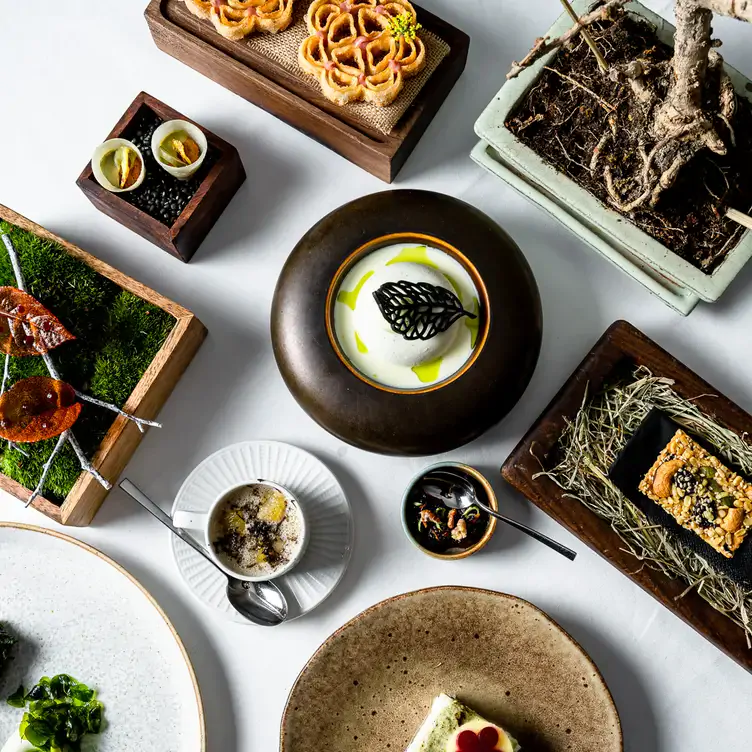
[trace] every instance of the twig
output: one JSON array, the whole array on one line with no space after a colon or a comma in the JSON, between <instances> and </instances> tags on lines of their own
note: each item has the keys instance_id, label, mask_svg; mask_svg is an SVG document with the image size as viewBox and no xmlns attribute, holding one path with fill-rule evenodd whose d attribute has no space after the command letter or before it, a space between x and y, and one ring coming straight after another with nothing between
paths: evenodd
<instances>
[{"instance_id":1,"label":"twig","mask_svg":"<svg viewBox=\"0 0 752 752\"><path fill-rule=\"evenodd\" d=\"M601 71L606 72L609 68L608 64L592 37L584 27L580 33L593 52ZM560 0L570 16L575 23L579 25L580 19L576 13L568 0Z\"/></svg>"},{"instance_id":2,"label":"twig","mask_svg":"<svg viewBox=\"0 0 752 752\"><path fill-rule=\"evenodd\" d=\"M749 229L752 229L752 217L737 210L733 209L728 209L726 213L726 217Z\"/></svg>"},{"instance_id":3,"label":"twig","mask_svg":"<svg viewBox=\"0 0 752 752\"><path fill-rule=\"evenodd\" d=\"M575 86L586 92L596 99L599 103L607 112L612 113L616 110L616 107L602 98L590 89L572 77L549 66L543 66L544 69L555 73Z\"/></svg>"},{"instance_id":4,"label":"twig","mask_svg":"<svg viewBox=\"0 0 752 752\"><path fill-rule=\"evenodd\" d=\"M28 508L41 493L43 489L46 479L54 460L66 441L69 437L69 431L65 430L59 435L58 440L54 448L43 467L41 476L35 489L30 496L25 506Z\"/></svg>"},{"instance_id":5,"label":"twig","mask_svg":"<svg viewBox=\"0 0 752 752\"><path fill-rule=\"evenodd\" d=\"M9 363L10 355L6 352L5 357L2 380L2 384L0 384L0 397L4 394L6 389L9 372ZM8 448L16 450L24 456L29 457L28 453L13 442L8 441Z\"/></svg>"},{"instance_id":6,"label":"twig","mask_svg":"<svg viewBox=\"0 0 752 752\"><path fill-rule=\"evenodd\" d=\"M92 475L105 489L110 490L112 487L111 483L104 478L93 466L85 455L80 445L71 432L69 435L68 440L76 455L83 470Z\"/></svg>"},{"instance_id":7,"label":"twig","mask_svg":"<svg viewBox=\"0 0 752 752\"><path fill-rule=\"evenodd\" d=\"M608 2L591 12L579 18L575 25L561 36L552 40L545 37L538 38L532 49L520 62L514 61L511 69L507 75L507 79L515 78L526 68L540 58L552 51L567 44L587 26L602 19L607 17L611 10L626 4L630 0L610 0Z\"/></svg>"},{"instance_id":8,"label":"twig","mask_svg":"<svg viewBox=\"0 0 752 752\"><path fill-rule=\"evenodd\" d=\"M98 399L74 389L77 398L110 410L134 422L142 433L144 432L144 425L155 427L162 427L159 422L143 419L126 412L114 405Z\"/></svg>"}]
</instances>

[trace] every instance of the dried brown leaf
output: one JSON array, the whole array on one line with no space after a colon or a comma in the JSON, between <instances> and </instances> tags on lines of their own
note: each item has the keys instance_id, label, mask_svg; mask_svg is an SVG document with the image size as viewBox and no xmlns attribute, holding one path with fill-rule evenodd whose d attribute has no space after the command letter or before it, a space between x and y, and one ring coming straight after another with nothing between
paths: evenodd
<instances>
[{"instance_id":1,"label":"dried brown leaf","mask_svg":"<svg viewBox=\"0 0 752 752\"><path fill-rule=\"evenodd\" d=\"M0 398L0 437L16 443L28 443L56 437L73 425L79 416L82 407L73 388L64 382L47 377L37 376L20 380Z\"/></svg>"},{"instance_id":2,"label":"dried brown leaf","mask_svg":"<svg viewBox=\"0 0 752 752\"><path fill-rule=\"evenodd\" d=\"M41 355L66 342L75 338L55 316L32 296L14 287L0 287L0 353L8 354L15 357Z\"/></svg>"}]
</instances>

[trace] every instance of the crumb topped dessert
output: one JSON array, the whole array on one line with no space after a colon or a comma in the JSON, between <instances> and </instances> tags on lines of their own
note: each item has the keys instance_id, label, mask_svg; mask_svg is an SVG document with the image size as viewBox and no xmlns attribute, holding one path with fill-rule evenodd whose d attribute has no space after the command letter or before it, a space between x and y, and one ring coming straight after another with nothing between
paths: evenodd
<instances>
[{"instance_id":1,"label":"crumb topped dessert","mask_svg":"<svg viewBox=\"0 0 752 752\"><path fill-rule=\"evenodd\" d=\"M726 558L731 558L744 541L752 525L752 485L709 453L683 431L678 430L640 483L639 490L669 513L680 525L692 531Z\"/></svg>"}]
</instances>

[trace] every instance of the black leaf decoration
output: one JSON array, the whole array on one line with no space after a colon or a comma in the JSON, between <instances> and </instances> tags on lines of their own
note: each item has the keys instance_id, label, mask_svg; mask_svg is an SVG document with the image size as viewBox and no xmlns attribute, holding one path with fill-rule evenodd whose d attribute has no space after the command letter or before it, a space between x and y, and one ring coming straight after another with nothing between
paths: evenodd
<instances>
[{"instance_id":1,"label":"black leaf decoration","mask_svg":"<svg viewBox=\"0 0 752 752\"><path fill-rule=\"evenodd\" d=\"M401 279L401 281L383 283L373 294L380 311L395 333L399 334L408 340L428 340L450 328L456 321L464 316L475 319L476 315L463 309L460 299L451 290L427 283L412 283Z\"/></svg>"}]
</instances>

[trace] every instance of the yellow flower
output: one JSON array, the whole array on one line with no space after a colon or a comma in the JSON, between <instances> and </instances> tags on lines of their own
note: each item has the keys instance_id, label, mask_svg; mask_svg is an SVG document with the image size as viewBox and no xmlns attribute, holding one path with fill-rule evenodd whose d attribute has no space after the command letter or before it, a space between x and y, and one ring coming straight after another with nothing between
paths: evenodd
<instances>
[{"instance_id":1,"label":"yellow flower","mask_svg":"<svg viewBox=\"0 0 752 752\"><path fill-rule=\"evenodd\" d=\"M406 12L397 17L392 17L389 22L389 32L393 37L398 38L403 36L407 39L412 40L416 38L418 30L423 27L415 21L410 13Z\"/></svg>"}]
</instances>

